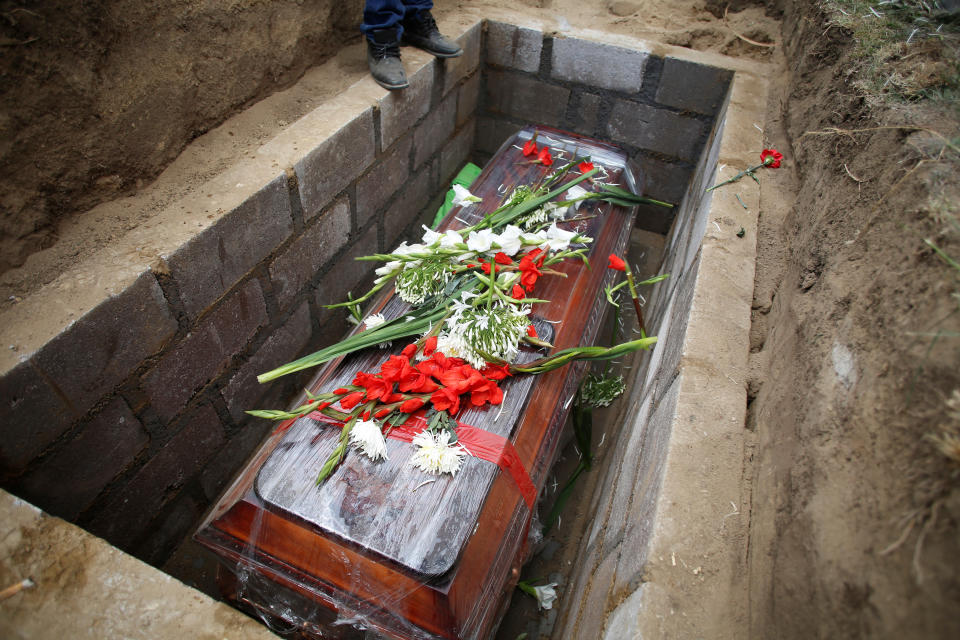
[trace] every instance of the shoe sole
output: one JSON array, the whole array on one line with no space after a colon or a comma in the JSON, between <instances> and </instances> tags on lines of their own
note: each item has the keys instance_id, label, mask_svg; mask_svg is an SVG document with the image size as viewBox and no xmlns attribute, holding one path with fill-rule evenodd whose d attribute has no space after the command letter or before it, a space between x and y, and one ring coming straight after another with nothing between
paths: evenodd
<instances>
[{"instance_id":1,"label":"shoe sole","mask_svg":"<svg viewBox=\"0 0 960 640\"><path fill-rule=\"evenodd\" d=\"M389 90L396 90L403 89L409 87L409 81L402 84L393 84L387 83L376 78L371 76L380 86Z\"/></svg>"}]
</instances>

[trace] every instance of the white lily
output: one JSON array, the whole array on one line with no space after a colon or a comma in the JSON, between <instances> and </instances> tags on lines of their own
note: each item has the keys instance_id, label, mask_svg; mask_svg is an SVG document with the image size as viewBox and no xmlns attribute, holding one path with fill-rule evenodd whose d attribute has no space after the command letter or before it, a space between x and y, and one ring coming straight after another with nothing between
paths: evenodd
<instances>
[{"instance_id":1,"label":"white lily","mask_svg":"<svg viewBox=\"0 0 960 640\"><path fill-rule=\"evenodd\" d=\"M565 198L567 200L575 200L591 192L577 185L575 185L566 191ZM580 205L584 202L580 200L572 204L575 210L578 210Z\"/></svg>"},{"instance_id":2,"label":"white lily","mask_svg":"<svg viewBox=\"0 0 960 640\"><path fill-rule=\"evenodd\" d=\"M455 183L453 187L455 194L452 202L453 206L469 205L471 203L478 203L482 201L482 199L474 195L467 189L461 185Z\"/></svg>"},{"instance_id":3,"label":"white lily","mask_svg":"<svg viewBox=\"0 0 960 640\"><path fill-rule=\"evenodd\" d=\"M350 432L350 441L353 446L374 461L387 458L386 444L382 432L381 427L372 421L364 420L360 420L355 423Z\"/></svg>"},{"instance_id":4,"label":"white lily","mask_svg":"<svg viewBox=\"0 0 960 640\"><path fill-rule=\"evenodd\" d=\"M578 235L576 232L568 231L558 228L555 222L546 230L546 239L550 246L551 250L558 251L566 250L569 246L571 241Z\"/></svg>"},{"instance_id":5,"label":"white lily","mask_svg":"<svg viewBox=\"0 0 960 640\"><path fill-rule=\"evenodd\" d=\"M489 229L483 229L479 231L471 231L467 239L466 243L469 250L479 253L484 253L490 250L492 244L498 237Z\"/></svg>"},{"instance_id":6,"label":"white lily","mask_svg":"<svg viewBox=\"0 0 960 640\"><path fill-rule=\"evenodd\" d=\"M501 248L502 252L511 257L517 254L522 249L522 242L521 237L523 232L519 227L512 225L508 225L498 236L496 242Z\"/></svg>"},{"instance_id":7,"label":"white lily","mask_svg":"<svg viewBox=\"0 0 960 640\"><path fill-rule=\"evenodd\" d=\"M448 473L455 475L460 468L466 452L461 446L449 444L450 433L446 431L441 431L435 435L425 430L414 437L412 443L419 448L410 459L410 463L425 472L433 474Z\"/></svg>"},{"instance_id":8,"label":"white lily","mask_svg":"<svg viewBox=\"0 0 960 640\"><path fill-rule=\"evenodd\" d=\"M547 585L533 587L538 603L539 609L548 610L552 608L554 602L557 598L556 589L557 583L551 583Z\"/></svg>"}]
</instances>

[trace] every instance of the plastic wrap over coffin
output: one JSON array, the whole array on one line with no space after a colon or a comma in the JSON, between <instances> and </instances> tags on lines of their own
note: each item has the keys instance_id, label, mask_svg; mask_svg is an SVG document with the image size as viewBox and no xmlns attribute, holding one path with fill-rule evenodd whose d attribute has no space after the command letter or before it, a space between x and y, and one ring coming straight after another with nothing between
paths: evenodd
<instances>
[{"instance_id":1,"label":"plastic wrap over coffin","mask_svg":"<svg viewBox=\"0 0 960 640\"><path fill-rule=\"evenodd\" d=\"M213 509L195 537L223 560L222 583L229 596L277 624L316 637L349 637L361 628L392 638L478 638L488 636L503 612L517 578L531 513L513 478L491 462L468 456L457 476L428 476L407 464L414 450L410 444L387 439L389 460L376 462L352 452L321 488L314 481L340 433L337 427L305 417L287 424L270 436ZM555 349L594 344L606 306L603 291L616 275L605 267L609 253L623 254L632 228L632 209L588 200L565 227L595 238L589 253L591 268L571 259L553 267L567 277L545 276L537 283L536 296L551 302L534 305L534 323L540 336L552 339ZM506 394L503 405L461 411L458 421L509 438L537 491L541 490L557 452L560 433L585 366L576 363L543 375L514 377L501 385ZM535 135L528 127L504 144L471 188L484 202L450 212L442 228L461 228L478 222L518 186L539 181L550 169L530 162L518 149ZM588 156L607 173L603 180L639 192L636 175L623 152L608 144L551 129L537 128L537 144L550 146L556 167L574 157ZM309 386L316 393L332 390L361 370L376 370L392 351L371 349L324 365ZM408 309L398 298L384 292L370 310L397 318ZM529 360L544 354L526 351L519 358Z\"/></svg>"}]
</instances>

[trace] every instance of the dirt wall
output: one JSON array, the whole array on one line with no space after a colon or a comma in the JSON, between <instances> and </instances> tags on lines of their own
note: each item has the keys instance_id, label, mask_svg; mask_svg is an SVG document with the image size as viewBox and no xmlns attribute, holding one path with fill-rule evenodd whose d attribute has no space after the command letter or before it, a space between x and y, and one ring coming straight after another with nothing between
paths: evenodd
<instances>
[{"instance_id":1,"label":"dirt wall","mask_svg":"<svg viewBox=\"0 0 960 640\"><path fill-rule=\"evenodd\" d=\"M325 0L178 0L171 2L128 0L49 1L1 0L0 5L0 193L0 272L23 263L29 253L55 243L57 222L64 217L136 188L158 174L193 139L246 105L296 81L306 69L331 55L348 39L357 36L362 4Z\"/></svg>"},{"instance_id":2,"label":"dirt wall","mask_svg":"<svg viewBox=\"0 0 960 640\"><path fill-rule=\"evenodd\" d=\"M960 506L956 463L940 453L928 438L950 419L945 401L960 385L956 273L923 241L929 239L953 257L960 254L958 234L950 231L949 218L958 214L957 160L930 129L956 137L956 116L929 103L908 103L867 98L851 86L855 64L851 34L832 25L809 2L786 2L783 33L786 67L767 119L772 143L787 151L786 171L764 173L763 190L798 194L791 206L769 206L762 212L751 346L754 366L748 427L756 431L750 549L751 637L807 638L812 637L957 637L960 632L958 571Z\"/></svg>"}]
</instances>

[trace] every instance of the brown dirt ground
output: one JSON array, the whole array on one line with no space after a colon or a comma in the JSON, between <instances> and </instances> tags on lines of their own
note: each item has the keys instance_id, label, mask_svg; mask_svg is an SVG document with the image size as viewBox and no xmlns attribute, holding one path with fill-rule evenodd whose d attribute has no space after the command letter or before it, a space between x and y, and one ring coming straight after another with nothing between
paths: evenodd
<instances>
[{"instance_id":1,"label":"brown dirt ground","mask_svg":"<svg viewBox=\"0 0 960 640\"><path fill-rule=\"evenodd\" d=\"M960 256L960 236L948 223L958 212L957 162L937 137L911 127L929 128L954 139L958 134L956 112L938 112L921 103L893 105L867 100L851 86L850 34L828 26L812 2L734 0L725 19L722 2L711 0L616 0L590 3L579 0L480 0L460 3L438 1L438 18L463 10L481 11L485 5L548 15L581 27L771 62L774 82L764 128L768 142L787 155L783 169L764 172L751 348L753 354L748 425L756 442L744 471L753 488L748 568L752 617L743 637L960 637L960 496L957 465L937 451L927 437L949 422L945 401L960 385L959 279L923 240L930 239L952 256ZM336 77L324 77L307 93L278 94L239 115L246 124L214 130L191 145L154 184L146 184L177 152L153 153L145 166L135 136L118 137L108 169L67 172L84 154L62 141L12 137L6 101L3 106L2 170L20 176L39 171L47 185L32 195L15 192L17 211L35 211L36 219L3 218L45 236L35 243L44 247L23 266L0 276L0 299L26 294L145 219L164 203L215 173L233 155L245 153L340 86ZM68 84L48 63L35 69L42 81L62 88L44 107L48 121L90 118L97 113L88 99L73 110L76 95L63 88L100 85L92 67ZM65 219L56 217L102 199L103 191L132 189L137 202ZM164 49L142 38L112 52L120 65L155 59ZM124 21L154 13L138 4L130 14L88 26L93 39L127 32ZM212 115L183 124L183 113L173 110L181 144L219 122ZM363 67L361 47L350 45L335 58L349 76ZM211 20L188 24L194 38L212 38L230 24ZM137 65L143 84L159 83L169 67ZM51 172L24 154L38 145L60 170ZM0 16L30 23L15 2L2 1ZM292 63L292 71L256 96L286 85L307 67ZM564 528L559 543L576 549L578 534L573 526ZM296 40L300 27L288 19L276 35ZM231 99L220 120L253 97ZM2 37L23 41L33 33L4 30ZM214 87L231 80L222 74L209 80ZM820 133L831 127L866 131ZM6 51L30 46L1 42ZM550 626L518 627L539 633ZM757 46L745 39L779 46Z\"/></svg>"}]
</instances>

